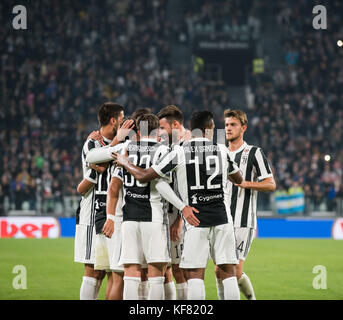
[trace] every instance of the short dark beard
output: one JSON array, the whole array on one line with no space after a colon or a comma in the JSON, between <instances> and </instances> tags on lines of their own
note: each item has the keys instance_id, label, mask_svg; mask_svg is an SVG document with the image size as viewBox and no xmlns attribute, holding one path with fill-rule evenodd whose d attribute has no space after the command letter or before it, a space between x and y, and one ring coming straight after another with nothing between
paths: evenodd
<instances>
[{"instance_id":1,"label":"short dark beard","mask_svg":"<svg viewBox=\"0 0 343 320\"><path fill-rule=\"evenodd\" d=\"M230 139L227 139L228 142L232 142L238 139L239 139L240 136L239 135Z\"/></svg>"}]
</instances>

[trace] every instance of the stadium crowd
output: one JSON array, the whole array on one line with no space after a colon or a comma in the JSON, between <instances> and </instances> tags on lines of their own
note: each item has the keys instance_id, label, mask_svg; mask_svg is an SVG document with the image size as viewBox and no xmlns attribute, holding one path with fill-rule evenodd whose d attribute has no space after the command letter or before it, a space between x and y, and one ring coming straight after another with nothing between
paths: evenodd
<instances>
[{"instance_id":1,"label":"stadium crowd","mask_svg":"<svg viewBox=\"0 0 343 320\"><path fill-rule=\"evenodd\" d=\"M193 110L210 108L218 121L222 121L222 111L230 105L230 94L223 87L209 88L197 77L185 70L175 73L172 69L170 43L185 30L166 18L168 0L147 1L107 0L100 5L95 0L75 1L55 1L47 7L36 1L28 4L28 30L14 31L9 19L15 0L0 3L1 18L0 45L0 147L0 212L4 213L4 200L8 198L11 208L19 210L24 207L45 212L53 212L56 202L63 204L64 196L76 196L76 186L82 178L80 153L84 140L97 125L96 116L97 109L105 100L115 101L125 106L127 115L139 107L150 107L154 113L170 103L180 106L187 120ZM334 198L343 197L342 180L343 149L342 144L343 112L340 106L343 96L343 70L339 64L343 51L335 47L335 33L318 32L307 26L309 21L301 18L308 5L304 0L292 8L292 13L281 5L278 20L284 43L284 68L274 73L251 76L251 91L246 110L250 120L247 135L250 144L255 143L264 149L273 165L277 183L283 189L298 183L319 209L327 202L327 209L334 209ZM239 1L232 1L240 14L236 17L245 21L246 8L239 9ZM192 11L190 4L184 11L188 18L199 17L199 10ZM338 0L327 6L335 12L342 7ZM212 8L213 15L204 15L202 19L211 19L220 13ZM211 1L203 1L201 12L205 13ZM324 155L331 155L331 161L324 161ZM230 1L225 0L226 8L230 8ZM329 21L333 24L338 23L336 18ZM43 207L37 208L38 203L43 203Z\"/></svg>"},{"instance_id":2,"label":"stadium crowd","mask_svg":"<svg viewBox=\"0 0 343 320\"><path fill-rule=\"evenodd\" d=\"M343 56L343 50L336 45L338 38L343 32L339 14L343 9L342 1L325 1L320 3L325 6L330 17L328 21L328 30L315 30L312 25L313 15L311 15L314 3L307 1L286 1L279 3L277 20L283 46L283 68L263 75L253 75L252 80L252 88L248 107L252 126L250 130L252 143L261 144L265 149L275 168L279 190L286 190L292 187L301 186L307 198L312 200L308 210L328 210L332 211L336 209L336 199L343 199L343 110L342 106L343 94L343 71L341 63Z\"/></svg>"}]
</instances>

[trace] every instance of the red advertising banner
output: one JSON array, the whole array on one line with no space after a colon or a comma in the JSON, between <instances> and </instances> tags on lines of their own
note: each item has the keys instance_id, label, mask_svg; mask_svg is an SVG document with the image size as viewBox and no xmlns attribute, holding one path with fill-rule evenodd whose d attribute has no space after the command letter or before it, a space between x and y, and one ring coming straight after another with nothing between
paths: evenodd
<instances>
[{"instance_id":1,"label":"red advertising banner","mask_svg":"<svg viewBox=\"0 0 343 320\"><path fill-rule=\"evenodd\" d=\"M61 228L58 219L51 217L4 217L0 219L0 238L56 238L60 237L61 232Z\"/></svg>"}]
</instances>

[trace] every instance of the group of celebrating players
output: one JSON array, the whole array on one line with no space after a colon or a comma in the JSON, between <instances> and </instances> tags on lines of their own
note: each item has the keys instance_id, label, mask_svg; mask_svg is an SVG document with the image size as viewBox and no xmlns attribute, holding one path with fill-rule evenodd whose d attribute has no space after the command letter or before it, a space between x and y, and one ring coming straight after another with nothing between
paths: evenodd
<instances>
[{"instance_id":1,"label":"group of celebrating players","mask_svg":"<svg viewBox=\"0 0 343 320\"><path fill-rule=\"evenodd\" d=\"M256 229L257 193L274 191L276 186L270 166L261 148L247 144L243 138L248 122L246 114L240 110L229 110L224 111L225 135L228 145L213 142L215 124L211 111L194 111L190 121L190 130L185 129L182 111L174 105L165 106L156 116L147 108L136 110L130 117L124 118L124 107L108 101L98 111L100 130L91 134L83 146L82 159L84 177L77 188L82 197L77 213L74 261L86 265L80 291L80 300L96 300L102 281L107 276L106 300L205 300L204 275L208 260L212 259L215 265L217 291L219 300L240 300L240 290L247 299L256 299L250 279L243 271L243 265L249 251Z\"/></svg>"}]
</instances>

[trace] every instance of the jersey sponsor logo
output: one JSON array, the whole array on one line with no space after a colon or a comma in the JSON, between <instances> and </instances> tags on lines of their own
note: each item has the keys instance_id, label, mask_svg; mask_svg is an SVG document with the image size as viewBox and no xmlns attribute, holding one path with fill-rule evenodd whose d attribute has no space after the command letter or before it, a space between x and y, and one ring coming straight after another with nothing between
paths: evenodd
<instances>
[{"instance_id":1,"label":"jersey sponsor logo","mask_svg":"<svg viewBox=\"0 0 343 320\"><path fill-rule=\"evenodd\" d=\"M147 199L149 199L149 195L143 194L144 195L140 194L134 193L130 191L127 191L126 195L127 195L132 198Z\"/></svg>"},{"instance_id":2,"label":"jersey sponsor logo","mask_svg":"<svg viewBox=\"0 0 343 320\"><path fill-rule=\"evenodd\" d=\"M203 195L198 196L198 194L195 194L191 196L192 200L192 204L198 204L198 201L202 203L204 203L209 202L213 200L222 199L223 197L223 195L222 194L218 194L210 196L201 196Z\"/></svg>"},{"instance_id":3,"label":"jersey sponsor logo","mask_svg":"<svg viewBox=\"0 0 343 320\"><path fill-rule=\"evenodd\" d=\"M197 204L198 203L197 200L197 194L195 194L191 196L192 198L192 204Z\"/></svg>"},{"instance_id":4,"label":"jersey sponsor logo","mask_svg":"<svg viewBox=\"0 0 343 320\"><path fill-rule=\"evenodd\" d=\"M94 203L95 203L95 210L99 210L103 207L106 207L106 202L101 201L98 199L96 199Z\"/></svg>"},{"instance_id":5,"label":"jersey sponsor logo","mask_svg":"<svg viewBox=\"0 0 343 320\"><path fill-rule=\"evenodd\" d=\"M52 217L7 217L0 219L0 238L59 238L61 229L58 220Z\"/></svg>"}]
</instances>

